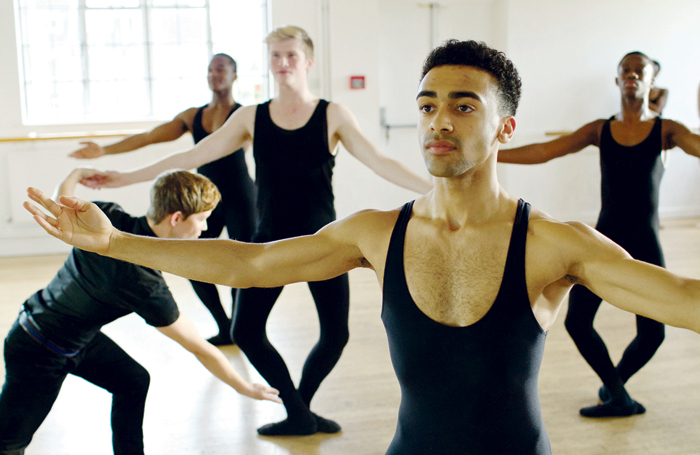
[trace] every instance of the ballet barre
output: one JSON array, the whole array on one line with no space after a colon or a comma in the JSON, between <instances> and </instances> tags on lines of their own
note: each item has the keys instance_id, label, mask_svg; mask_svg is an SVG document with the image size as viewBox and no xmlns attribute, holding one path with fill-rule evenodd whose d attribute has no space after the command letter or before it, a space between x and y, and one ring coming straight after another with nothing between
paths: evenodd
<instances>
[{"instance_id":1,"label":"ballet barre","mask_svg":"<svg viewBox=\"0 0 700 455\"><path fill-rule=\"evenodd\" d=\"M121 137L136 134L141 132L144 130L123 130L121 131L75 132L61 133L44 133L46 134L30 133L26 136L8 137L0 137L0 142L14 142L37 141L60 140L90 139L112 137Z\"/></svg>"}]
</instances>

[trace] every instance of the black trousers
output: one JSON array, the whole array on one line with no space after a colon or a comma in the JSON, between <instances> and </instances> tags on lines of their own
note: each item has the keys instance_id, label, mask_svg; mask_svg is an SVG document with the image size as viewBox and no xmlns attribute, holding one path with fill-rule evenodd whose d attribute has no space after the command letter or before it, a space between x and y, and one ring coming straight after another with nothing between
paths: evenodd
<instances>
[{"instance_id":1,"label":"black trousers","mask_svg":"<svg viewBox=\"0 0 700 455\"><path fill-rule=\"evenodd\" d=\"M143 455L143 420L146 397L150 381L148 372L108 337L101 332L74 357L69 358L53 353L35 341L15 321L4 342L4 357L6 370L5 381L0 396L0 454L21 454L51 409L68 374L78 376L112 393L111 425L113 434L113 448L116 455Z\"/></svg>"}]
</instances>

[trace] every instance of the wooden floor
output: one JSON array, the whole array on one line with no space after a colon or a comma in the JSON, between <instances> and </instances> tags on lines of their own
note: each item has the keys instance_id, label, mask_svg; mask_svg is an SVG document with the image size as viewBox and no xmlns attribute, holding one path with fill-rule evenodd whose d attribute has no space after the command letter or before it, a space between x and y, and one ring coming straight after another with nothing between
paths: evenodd
<instances>
[{"instance_id":1,"label":"wooden floor","mask_svg":"<svg viewBox=\"0 0 700 455\"><path fill-rule=\"evenodd\" d=\"M105 331L149 370L152 378L145 421L146 452L155 455L228 454L265 455L366 455L383 454L393 435L399 401L398 386L389 361L386 338L380 319L380 290L373 273L366 270L351 272L351 340L338 365L323 384L312 405L315 411L342 424L342 434L304 437L266 438L256 436L255 427L285 417L281 406L242 398L212 377L190 354L133 315L106 326ZM548 336L539 387L544 419L555 454L700 454L700 335L668 327L666 340L650 364L629 381L630 394L647 407L647 414L624 419L590 420L579 417L578 408L596 403L599 380L582 359L562 326L564 310ZM35 436L26 455L98 455L111 453L109 421L110 395L76 377L69 377L50 415ZM286 288L272 315L269 325L270 337L286 359L294 379L298 380L301 366L319 331L313 305L304 284ZM15 318L20 304L33 292L46 284L62 263L63 257L0 258L0 334L4 336ZM670 271L700 278L700 228L695 220L666 222L661 234ZM595 322L616 361L634 334L634 317L604 304ZM215 325L184 279L166 276L183 312L195 321L204 336L214 335ZM251 380L261 380L236 346L222 349L238 370ZM479 393L465 389L459 393Z\"/></svg>"}]
</instances>

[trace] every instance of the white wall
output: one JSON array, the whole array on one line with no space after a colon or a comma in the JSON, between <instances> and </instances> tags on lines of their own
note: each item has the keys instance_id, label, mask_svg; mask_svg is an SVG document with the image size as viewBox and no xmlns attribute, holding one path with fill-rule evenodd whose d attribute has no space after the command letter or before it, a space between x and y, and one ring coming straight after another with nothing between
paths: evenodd
<instances>
[{"instance_id":1,"label":"white wall","mask_svg":"<svg viewBox=\"0 0 700 455\"><path fill-rule=\"evenodd\" d=\"M669 105L663 114L694 127L698 125L697 99L700 65L696 48L700 40L700 11L695 0L668 0L662 4L649 0L628 0L576 2L572 0L443 0L434 10L431 34L430 9L408 0L272 0L271 26L294 24L306 28L316 43L317 60L310 79L314 92L350 107L366 135L386 153L425 175L414 129L391 129L388 140L379 124L379 109L384 107L388 124L415 124L415 95L421 64L432 42L450 38L482 40L509 53L523 77L524 95L518 115L515 145L547 139L544 131L571 130L591 120L612 115L617 109L619 96L613 84L617 61L628 51L638 49L659 60L663 66L658 84L670 89ZM50 191L61 176L77 163L65 155L77 147L76 140L27 143L0 143L0 255L30 254L65 250L60 243L44 236L21 209L23 188L31 184ZM593 221L598 209L599 176L596 150L591 149L544 165L531 167L507 165L498 166L502 183L511 193L522 196L557 217ZM0 136L19 136L33 131L48 132L149 128L154 124L82 125L31 127L22 125L15 33L13 2L0 2L0 101ZM390 208L416 196L376 178L343 150L339 156L334 183L339 217L365 207ZM700 216L700 164L675 149L662 188L662 217ZM127 156L103 158L93 163L98 167L127 169L189 146L189 138ZM133 188L80 193L86 198L116 200L136 214L145 212L147 183ZM349 76L365 75L367 89L349 90Z\"/></svg>"}]
</instances>

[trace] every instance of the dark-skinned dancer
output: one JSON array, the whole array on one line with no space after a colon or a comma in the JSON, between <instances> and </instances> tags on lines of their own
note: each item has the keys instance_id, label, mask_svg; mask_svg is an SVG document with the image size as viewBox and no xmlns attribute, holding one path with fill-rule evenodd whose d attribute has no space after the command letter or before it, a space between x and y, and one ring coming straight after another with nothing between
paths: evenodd
<instances>
[{"instance_id":1,"label":"dark-skinned dancer","mask_svg":"<svg viewBox=\"0 0 700 455\"><path fill-rule=\"evenodd\" d=\"M655 68L652 60L641 52L633 52L624 56L618 66L616 82L621 94L621 111L611 118L595 120L571 134L549 142L525 146L501 151L499 161L508 163L529 164L542 163L583 149L591 145L600 148L601 184L601 209L596 229L627 250L634 258L664 267L664 260L658 236L659 222L658 206L660 182L664 171L664 152L677 146L688 154L700 157L700 137L678 122L662 118L649 109L649 94L654 81ZM637 316L637 335L627 348L616 367L613 363L603 340L593 326L594 319L602 298L583 286L575 286L571 292L566 320L567 329L582 355L602 380L603 385L599 391L600 404L581 409L580 413L587 417L614 417L635 415L645 412L645 408L630 397L623 385L650 360L664 339L664 327L661 323L643 316Z\"/></svg>"},{"instance_id":2,"label":"dark-skinned dancer","mask_svg":"<svg viewBox=\"0 0 700 455\"><path fill-rule=\"evenodd\" d=\"M241 106L234 100L232 88L237 76L237 65L234 59L226 54L216 54L209 63L207 81L212 94L212 100L204 106L190 108L180 113L172 120L156 127L150 131L128 137L116 143L102 147L93 142L83 142L84 147L69 155L81 159L88 159L133 151L152 144L173 141L190 132L196 144L221 127L230 116ZM219 238L225 226L229 238L249 242L255 230L255 189L243 153L233 153L220 159L196 168L199 173L206 176L216 184L222 194L222 200L209 218L207 230L202 233L201 238ZM207 340L214 345L227 345L232 343L231 334L231 320L224 309L216 286L209 283L191 281L193 288L198 296L213 316L220 332ZM232 289L232 318L235 313L236 290Z\"/></svg>"}]
</instances>

